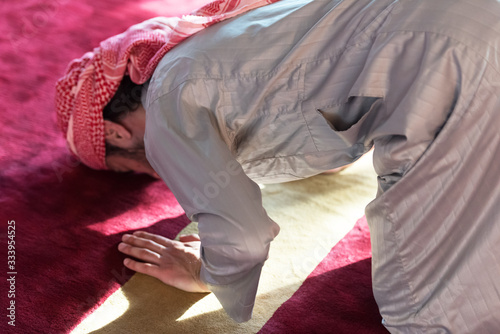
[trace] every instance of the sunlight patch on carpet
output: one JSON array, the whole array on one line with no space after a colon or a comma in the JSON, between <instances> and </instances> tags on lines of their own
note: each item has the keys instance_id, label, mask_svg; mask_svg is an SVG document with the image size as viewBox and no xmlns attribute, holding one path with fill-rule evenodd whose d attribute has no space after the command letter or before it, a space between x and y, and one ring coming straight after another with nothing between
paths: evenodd
<instances>
[{"instance_id":1,"label":"sunlight patch on carpet","mask_svg":"<svg viewBox=\"0 0 500 334\"><path fill-rule=\"evenodd\" d=\"M89 333L100 329L111 323L122 316L126 312L129 307L129 303L121 288L120 288L109 297L99 308L99 312L92 313L73 330L71 334L78 334Z\"/></svg>"},{"instance_id":2,"label":"sunlight patch on carpet","mask_svg":"<svg viewBox=\"0 0 500 334\"><path fill-rule=\"evenodd\" d=\"M237 324L226 315L213 294L189 294L166 286L157 280L138 274L134 275L122 288L131 304L127 314L102 329L92 332L94 334L133 332L133 328L143 332L180 333L191 333L203 328L203 333L257 333L279 306L289 299L337 243L351 230L358 218L363 216L365 206L376 194L376 179L371 162L371 153L352 166L336 175L319 175L309 179L281 184L271 184L262 188L263 204L270 217L282 227L280 233L272 243L269 258L263 268L252 320L243 324ZM191 223L178 234L188 234L197 233L197 223ZM95 313L104 314L100 308Z\"/></svg>"}]
</instances>

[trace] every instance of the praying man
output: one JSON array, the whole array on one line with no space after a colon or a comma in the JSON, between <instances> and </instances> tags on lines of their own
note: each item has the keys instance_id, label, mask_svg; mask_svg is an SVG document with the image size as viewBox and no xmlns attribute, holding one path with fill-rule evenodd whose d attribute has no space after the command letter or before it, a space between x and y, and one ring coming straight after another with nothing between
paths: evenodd
<instances>
[{"instance_id":1,"label":"praying man","mask_svg":"<svg viewBox=\"0 0 500 334\"><path fill-rule=\"evenodd\" d=\"M101 43L99 47L72 62L57 84L57 118L72 153L91 168L141 172L163 179L191 220L199 221L199 235L184 236L178 241L140 231L124 236L118 249L128 256L123 265L185 291L214 293L227 313L238 322L250 320L261 270L280 227L266 215L257 183L273 183L301 179L352 163L373 147L373 164L378 177L378 193L365 210L371 234L373 292L386 328L392 333L498 333L500 322L500 146L500 2L493 0L315 0L247 1L220 0L183 19L155 17Z\"/></svg>"}]
</instances>

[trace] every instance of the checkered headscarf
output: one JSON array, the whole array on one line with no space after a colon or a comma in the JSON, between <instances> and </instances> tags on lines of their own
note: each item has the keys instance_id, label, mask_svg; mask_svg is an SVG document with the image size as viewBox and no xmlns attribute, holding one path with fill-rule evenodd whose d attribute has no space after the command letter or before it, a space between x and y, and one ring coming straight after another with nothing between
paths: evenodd
<instances>
[{"instance_id":1,"label":"checkered headscarf","mask_svg":"<svg viewBox=\"0 0 500 334\"><path fill-rule=\"evenodd\" d=\"M279 1L277 0L216 0L188 15L181 18L173 17L169 18L163 17L154 18L135 25L123 33L112 37L102 42L92 52L88 52L78 59L73 60L69 65L65 75L56 82L56 104L58 124L66 138L71 151L86 165L95 169L108 169L105 162L105 140L103 110L114 95L124 75L130 75L131 80L137 84L143 84L151 77L158 63L168 51L188 37L213 24L255 8Z\"/></svg>"}]
</instances>

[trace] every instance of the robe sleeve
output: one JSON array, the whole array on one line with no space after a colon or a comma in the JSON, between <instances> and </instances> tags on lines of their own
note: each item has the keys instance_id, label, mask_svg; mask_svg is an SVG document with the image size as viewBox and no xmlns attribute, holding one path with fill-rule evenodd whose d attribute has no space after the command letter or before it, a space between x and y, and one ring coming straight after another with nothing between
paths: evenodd
<instances>
[{"instance_id":1,"label":"robe sleeve","mask_svg":"<svg viewBox=\"0 0 500 334\"><path fill-rule=\"evenodd\" d=\"M257 184L248 178L222 138L213 107L213 95L207 93L207 83L202 80L185 82L173 90L145 104L146 114L146 126L145 143L147 159L176 197L190 219L198 222L201 241L201 279L216 296L227 313L237 322L244 322L251 318L261 271L263 265L268 256L270 244L279 231L278 225L269 218L263 207L260 189Z\"/></svg>"}]
</instances>

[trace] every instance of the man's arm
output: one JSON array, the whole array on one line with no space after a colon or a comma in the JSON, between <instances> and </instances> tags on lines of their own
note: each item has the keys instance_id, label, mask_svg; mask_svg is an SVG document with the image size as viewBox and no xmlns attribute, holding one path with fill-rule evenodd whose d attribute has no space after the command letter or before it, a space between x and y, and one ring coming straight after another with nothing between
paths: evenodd
<instances>
[{"instance_id":1,"label":"man's arm","mask_svg":"<svg viewBox=\"0 0 500 334\"><path fill-rule=\"evenodd\" d=\"M190 219L198 221L201 241L200 254L201 261L200 278L217 297L228 314L238 322L250 320L262 266L268 255L270 243L278 233L279 227L267 215L262 205L260 187L247 177L221 137L215 116L211 109L206 82L194 80L183 84L172 91L151 102L146 106L147 114L145 143L148 160L172 191Z\"/></svg>"}]
</instances>

